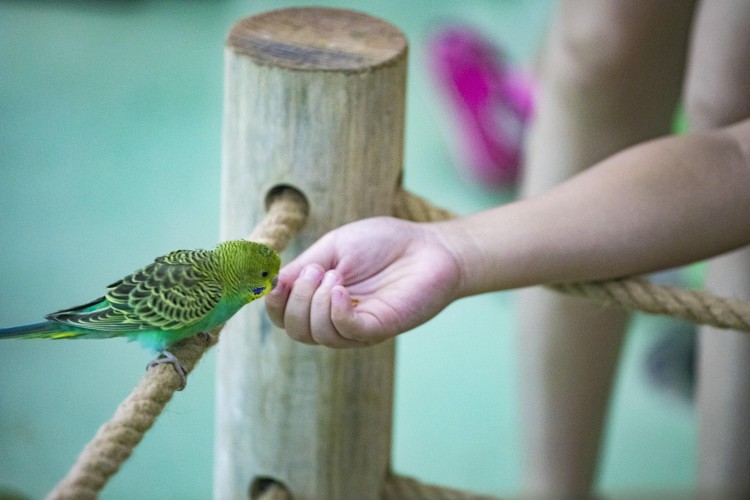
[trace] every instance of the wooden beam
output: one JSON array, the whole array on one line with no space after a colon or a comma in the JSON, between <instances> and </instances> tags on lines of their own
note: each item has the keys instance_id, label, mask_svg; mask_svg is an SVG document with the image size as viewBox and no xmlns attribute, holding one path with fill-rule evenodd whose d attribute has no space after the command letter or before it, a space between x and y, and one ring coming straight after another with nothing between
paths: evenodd
<instances>
[{"instance_id":1,"label":"wooden beam","mask_svg":"<svg viewBox=\"0 0 750 500\"><path fill-rule=\"evenodd\" d=\"M297 8L269 12L239 21L230 31L225 54L225 97L222 180L222 238L227 239L245 236L263 218L265 195L281 185L292 186L306 197L310 209L307 227L282 256L286 262L332 228L358 219L391 213L402 164L407 43L401 31L386 22L361 13L327 8ZM296 343L270 324L262 307L249 307L230 321L222 337L218 357L215 498L247 498L272 485L287 489L295 499L361 499L380 497L390 464L394 350L393 341L360 350L335 350Z\"/></svg>"}]
</instances>

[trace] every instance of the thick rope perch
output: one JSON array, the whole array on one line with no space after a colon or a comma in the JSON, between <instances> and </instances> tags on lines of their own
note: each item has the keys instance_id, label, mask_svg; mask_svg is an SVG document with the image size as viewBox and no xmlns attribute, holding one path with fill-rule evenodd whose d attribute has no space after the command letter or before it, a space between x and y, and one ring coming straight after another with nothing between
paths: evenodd
<instances>
[{"instance_id":1,"label":"thick rope perch","mask_svg":"<svg viewBox=\"0 0 750 500\"><path fill-rule=\"evenodd\" d=\"M173 368L166 365L158 365L149 370L127 398L119 405L111 419L99 428L95 436L84 448L73 467L48 496L49 499L95 499L107 482L127 459L146 432L153 424L180 385L180 380ZM292 190L283 190L271 200L267 215L251 234L249 239L265 243L279 251L284 249L292 236L304 226L307 214L307 203L297 192ZM199 336L190 338L174 346L170 351L182 362L189 374L208 349L218 342L220 330L215 330L207 339Z\"/></svg>"},{"instance_id":2,"label":"thick rope perch","mask_svg":"<svg viewBox=\"0 0 750 500\"><path fill-rule=\"evenodd\" d=\"M704 291L683 289L664 285L655 285L643 279L630 278L599 282L550 285L549 288L564 293L581 297L605 305L615 305L628 310L636 310L654 314L666 315L721 328L750 332L750 302L718 297Z\"/></svg>"},{"instance_id":3,"label":"thick rope perch","mask_svg":"<svg viewBox=\"0 0 750 500\"><path fill-rule=\"evenodd\" d=\"M621 279L588 283L555 284L548 287L559 292L584 298L605 305L615 305L628 310L641 311L653 314L666 315L720 328L750 332L750 302L717 297L706 292L653 284L642 279L634 278ZM425 199L401 190L394 199L394 216L415 221L431 221L446 220L456 216L449 211L433 206Z\"/></svg>"}]
</instances>

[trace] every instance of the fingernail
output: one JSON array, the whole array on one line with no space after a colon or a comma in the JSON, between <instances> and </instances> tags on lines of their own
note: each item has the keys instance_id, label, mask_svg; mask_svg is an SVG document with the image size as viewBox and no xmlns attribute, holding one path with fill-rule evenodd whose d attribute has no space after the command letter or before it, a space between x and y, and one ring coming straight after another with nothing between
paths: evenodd
<instances>
[{"instance_id":1,"label":"fingernail","mask_svg":"<svg viewBox=\"0 0 750 500\"><path fill-rule=\"evenodd\" d=\"M286 283L282 281L277 281L277 282L272 288L268 295L275 295L273 296L283 295L286 285Z\"/></svg>"},{"instance_id":2,"label":"fingernail","mask_svg":"<svg viewBox=\"0 0 750 500\"><path fill-rule=\"evenodd\" d=\"M303 269L301 274L301 278L311 281L316 281L320 280L321 276L320 270L317 266L313 265L309 265Z\"/></svg>"},{"instance_id":3,"label":"fingernail","mask_svg":"<svg viewBox=\"0 0 750 500\"><path fill-rule=\"evenodd\" d=\"M346 305L346 302L344 290L341 288L334 288L331 293L331 299L334 304L339 306Z\"/></svg>"},{"instance_id":4,"label":"fingernail","mask_svg":"<svg viewBox=\"0 0 750 500\"><path fill-rule=\"evenodd\" d=\"M339 279L338 274L332 271L329 271L325 273L322 283L322 285L328 286L332 286L338 283Z\"/></svg>"}]
</instances>

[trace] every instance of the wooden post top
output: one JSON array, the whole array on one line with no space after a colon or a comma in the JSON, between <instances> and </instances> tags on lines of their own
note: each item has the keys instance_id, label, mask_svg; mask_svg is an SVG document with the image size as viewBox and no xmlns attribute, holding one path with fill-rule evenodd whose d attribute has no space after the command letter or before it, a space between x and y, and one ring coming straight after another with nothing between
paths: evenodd
<instances>
[{"instance_id":1,"label":"wooden post top","mask_svg":"<svg viewBox=\"0 0 750 500\"><path fill-rule=\"evenodd\" d=\"M391 64L406 56L407 49L406 38L398 28L382 20L363 13L348 10L317 8L291 8L267 12L240 20L231 28L227 41L228 47L251 58L257 63L297 70L356 72L367 71L379 66Z\"/></svg>"}]
</instances>

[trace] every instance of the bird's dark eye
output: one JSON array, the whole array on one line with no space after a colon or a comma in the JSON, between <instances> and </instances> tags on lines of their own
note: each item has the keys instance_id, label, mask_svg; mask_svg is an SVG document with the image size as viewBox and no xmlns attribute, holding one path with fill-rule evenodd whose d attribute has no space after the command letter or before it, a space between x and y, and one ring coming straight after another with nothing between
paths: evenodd
<instances>
[{"instance_id":1,"label":"bird's dark eye","mask_svg":"<svg viewBox=\"0 0 750 500\"><path fill-rule=\"evenodd\" d=\"M261 273L261 276L265 278L266 277L270 274L266 271L265 271Z\"/></svg>"}]
</instances>

